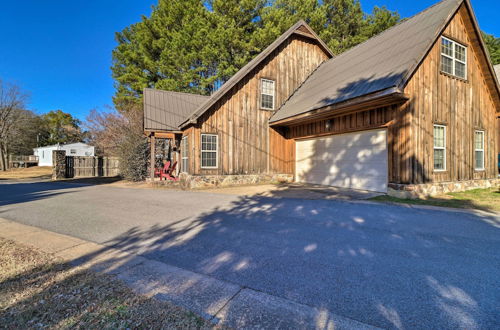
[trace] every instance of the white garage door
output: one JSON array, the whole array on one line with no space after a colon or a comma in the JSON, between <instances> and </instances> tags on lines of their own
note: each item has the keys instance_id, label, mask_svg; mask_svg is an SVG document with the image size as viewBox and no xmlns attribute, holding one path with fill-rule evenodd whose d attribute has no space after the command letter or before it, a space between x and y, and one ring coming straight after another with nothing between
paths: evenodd
<instances>
[{"instance_id":1,"label":"white garage door","mask_svg":"<svg viewBox=\"0 0 500 330\"><path fill-rule=\"evenodd\" d=\"M366 131L299 141L296 142L296 181L301 182L381 192L387 192L388 175L387 134L385 129L381 130Z\"/></svg>"}]
</instances>

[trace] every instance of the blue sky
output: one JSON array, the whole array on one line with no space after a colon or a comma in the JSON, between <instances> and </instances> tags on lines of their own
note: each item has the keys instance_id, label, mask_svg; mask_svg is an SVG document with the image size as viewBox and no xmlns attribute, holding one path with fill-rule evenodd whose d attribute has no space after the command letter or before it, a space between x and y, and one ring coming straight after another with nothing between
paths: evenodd
<instances>
[{"instance_id":1,"label":"blue sky","mask_svg":"<svg viewBox=\"0 0 500 330\"><path fill-rule=\"evenodd\" d=\"M0 79L16 83L26 90L30 92L29 108L40 114L55 109L61 109L74 115L83 120L92 108L105 109L106 105L112 105L112 96L114 92L110 69L111 63L111 51L115 46L114 33L140 20L141 15L149 15L155 0L123 0L119 1L107 0L37 0L11 1L3 0L0 6L0 23L1 39L0 62ZM500 36L500 25L497 20L500 9L500 1L490 0L472 0L481 28L487 32ZM433 4L436 0L405 1L397 0L361 0L364 11L370 11L374 5L386 5L389 9L399 11L402 17L411 16Z\"/></svg>"}]
</instances>

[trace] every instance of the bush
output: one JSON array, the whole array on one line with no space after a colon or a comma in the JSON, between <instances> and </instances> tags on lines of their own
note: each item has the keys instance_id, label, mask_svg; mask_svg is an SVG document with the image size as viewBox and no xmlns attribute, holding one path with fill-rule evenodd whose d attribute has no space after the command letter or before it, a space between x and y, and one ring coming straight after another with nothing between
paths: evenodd
<instances>
[{"instance_id":1,"label":"bush","mask_svg":"<svg viewBox=\"0 0 500 330\"><path fill-rule=\"evenodd\" d=\"M147 177L148 173L149 146L147 139L142 134L138 136L138 135L131 132L123 137L122 143L118 148L118 156L120 159L120 174L124 179L132 181L142 181Z\"/></svg>"},{"instance_id":2,"label":"bush","mask_svg":"<svg viewBox=\"0 0 500 330\"><path fill-rule=\"evenodd\" d=\"M138 108L132 108L127 111L122 113L114 111L108 112L100 112L93 110L87 118L86 124L90 137L91 143L96 146L102 156L117 156L120 160L120 174L124 179L132 181L142 181L148 176L149 147L147 139L143 133L142 117L143 117L142 109Z\"/></svg>"}]
</instances>

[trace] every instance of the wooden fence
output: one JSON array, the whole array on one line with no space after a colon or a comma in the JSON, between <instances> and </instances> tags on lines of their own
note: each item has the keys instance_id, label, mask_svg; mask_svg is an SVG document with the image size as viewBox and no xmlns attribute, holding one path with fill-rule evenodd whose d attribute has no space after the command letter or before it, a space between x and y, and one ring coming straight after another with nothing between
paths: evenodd
<instances>
[{"instance_id":1,"label":"wooden fence","mask_svg":"<svg viewBox=\"0 0 500 330\"><path fill-rule=\"evenodd\" d=\"M119 159L116 157L96 157L74 156L65 156L65 178L88 177L111 177L119 175Z\"/></svg>"},{"instance_id":2,"label":"wooden fence","mask_svg":"<svg viewBox=\"0 0 500 330\"><path fill-rule=\"evenodd\" d=\"M38 160L39 162L38 156L30 155L26 156L18 155L9 155L9 168L24 167L34 166L38 165Z\"/></svg>"}]
</instances>

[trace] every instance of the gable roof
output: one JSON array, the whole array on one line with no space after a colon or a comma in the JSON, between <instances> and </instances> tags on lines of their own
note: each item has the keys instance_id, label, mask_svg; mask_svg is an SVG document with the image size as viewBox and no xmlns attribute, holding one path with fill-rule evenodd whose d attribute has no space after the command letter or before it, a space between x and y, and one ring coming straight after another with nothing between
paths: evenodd
<instances>
[{"instance_id":1,"label":"gable roof","mask_svg":"<svg viewBox=\"0 0 500 330\"><path fill-rule=\"evenodd\" d=\"M316 34L308 25L305 21L300 20L278 38L270 45L247 64L234 75L203 104L192 112L189 116L180 126L183 127L196 122L197 119L218 101L249 73L262 62L276 49L294 33L301 35L311 36L318 41L320 45L327 54L332 57L334 56L330 49L328 47Z\"/></svg>"},{"instance_id":2,"label":"gable roof","mask_svg":"<svg viewBox=\"0 0 500 330\"><path fill-rule=\"evenodd\" d=\"M374 37L322 64L293 95L270 119L271 123L328 106L366 95L394 88L401 88L415 70L422 59L430 49L448 22L462 4L464 0L445 0L402 22Z\"/></svg>"},{"instance_id":3,"label":"gable roof","mask_svg":"<svg viewBox=\"0 0 500 330\"><path fill-rule=\"evenodd\" d=\"M186 93L159 90L155 89L145 88L143 93L144 111L144 129L172 131L180 131L179 125L196 109L202 104L211 97L201 95Z\"/></svg>"}]
</instances>

